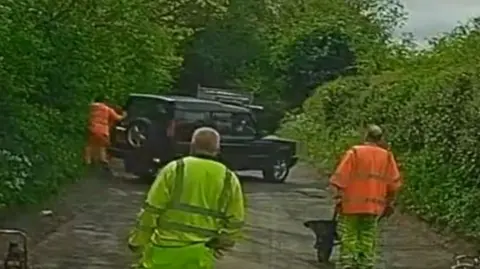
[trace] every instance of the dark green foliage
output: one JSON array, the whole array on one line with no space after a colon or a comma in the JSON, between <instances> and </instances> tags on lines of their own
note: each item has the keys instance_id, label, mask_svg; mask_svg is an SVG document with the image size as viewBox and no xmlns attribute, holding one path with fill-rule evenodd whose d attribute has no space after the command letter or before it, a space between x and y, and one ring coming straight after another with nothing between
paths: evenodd
<instances>
[{"instance_id":1,"label":"dark green foliage","mask_svg":"<svg viewBox=\"0 0 480 269\"><path fill-rule=\"evenodd\" d=\"M313 91L317 87L321 84L335 79L341 76L356 74L356 64L355 60L356 56L353 51L353 45L350 44L350 38L340 30L326 32L322 29L318 29L299 37L288 51L289 59L288 65L285 76L288 78L287 82L288 88L283 91L282 99L287 100L289 108L296 107L300 105Z\"/></svg>"}]
</instances>

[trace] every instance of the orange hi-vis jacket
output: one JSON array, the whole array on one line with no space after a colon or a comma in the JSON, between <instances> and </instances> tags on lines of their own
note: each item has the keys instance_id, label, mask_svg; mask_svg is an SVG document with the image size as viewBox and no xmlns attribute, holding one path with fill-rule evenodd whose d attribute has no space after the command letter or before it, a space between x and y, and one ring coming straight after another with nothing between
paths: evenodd
<instances>
[{"instance_id":1,"label":"orange hi-vis jacket","mask_svg":"<svg viewBox=\"0 0 480 269\"><path fill-rule=\"evenodd\" d=\"M341 193L341 214L361 214L382 215L387 204L387 195L397 192L402 183L399 171L395 160L392 153L376 145L365 144L352 147L345 155L338 166L335 173L330 180L330 184L339 189Z\"/></svg>"},{"instance_id":2,"label":"orange hi-vis jacket","mask_svg":"<svg viewBox=\"0 0 480 269\"><path fill-rule=\"evenodd\" d=\"M90 108L89 131L94 134L109 137L111 122L115 122L121 119L121 116L116 113L112 108L103 103L93 103Z\"/></svg>"}]
</instances>

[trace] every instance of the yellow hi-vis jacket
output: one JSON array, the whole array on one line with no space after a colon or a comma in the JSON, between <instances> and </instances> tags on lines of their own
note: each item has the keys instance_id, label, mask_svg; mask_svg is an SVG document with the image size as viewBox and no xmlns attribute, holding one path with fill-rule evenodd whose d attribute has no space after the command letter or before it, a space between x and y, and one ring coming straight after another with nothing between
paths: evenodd
<instances>
[{"instance_id":1,"label":"yellow hi-vis jacket","mask_svg":"<svg viewBox=\"0 0 480 269\"><path fill-rule=\"evenodd\" d=\"M131 233L129 239L129 245L136 247L142 247L149 243L155 246L184 246L199 243L204 243L219 236L226 237L231 240L236 240L241 236L240 231L244 223L244 202L240 183L236 175L220 163L206 156L190 156L167 164L160 172L148 193L146 201L137 218L137 224Z\"/></svg>"}]
</instances>

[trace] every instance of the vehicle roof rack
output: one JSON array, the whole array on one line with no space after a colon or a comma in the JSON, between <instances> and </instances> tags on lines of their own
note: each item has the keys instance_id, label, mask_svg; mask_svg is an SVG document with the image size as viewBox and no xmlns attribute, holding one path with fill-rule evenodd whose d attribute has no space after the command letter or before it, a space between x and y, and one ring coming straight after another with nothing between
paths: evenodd
<instances>
[{"instance_id":1,"label":"vehicle roof rack","mask_svg":"<svg viewBox=\"0 0 480 269\"><path fill-rule=\"evenodd\" d=\"M233 104L243 106L251 106L253 102L254 96L253 98L253 93L236 91L237 90L215 88L198 85L197 88L197 98L209 100L223 102L221 103Z\"/></svg>"},{"instance_id":2,"label":"vehicle roof rack","mask_svg":"<svg viewBox=\"0 0 480 269\"><path fill-rule=\"evenodd\" d=\"M259 105L248 105L247 107L252 110L255 111L263 111L264 109L264 107Z\"/></svg>"}]
</instances>

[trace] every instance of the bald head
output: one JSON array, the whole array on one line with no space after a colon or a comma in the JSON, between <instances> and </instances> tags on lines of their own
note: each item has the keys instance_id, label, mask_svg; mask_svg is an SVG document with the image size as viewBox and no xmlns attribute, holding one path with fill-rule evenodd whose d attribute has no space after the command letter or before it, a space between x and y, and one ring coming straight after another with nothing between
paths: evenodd
<instances>
[{"instance_id":1,"label":"bald head","mask_svg":"<svg viewBox=\"0 0 480 269\"><path fill-rule=\"evenodd\" d=\"M214 156L217 154L220 148L220 136L218 132L214 129L209 127L202 127L195 130L192 136L191 145L191 153L200 153Z\"/></svg>"},{"instance_id":2,"label":"bald head","mask_svg":"<svg viewBox=\"0 0 480 269\"><path fill-rule=\"evenodd\" d=\"M373 124L369 125L368 124L365 136L365 140L368 142L377 143L382 141L383 137L383 132L381 128L377 125Z\"/></svg>"}]
</instances>

